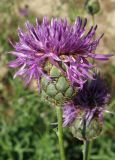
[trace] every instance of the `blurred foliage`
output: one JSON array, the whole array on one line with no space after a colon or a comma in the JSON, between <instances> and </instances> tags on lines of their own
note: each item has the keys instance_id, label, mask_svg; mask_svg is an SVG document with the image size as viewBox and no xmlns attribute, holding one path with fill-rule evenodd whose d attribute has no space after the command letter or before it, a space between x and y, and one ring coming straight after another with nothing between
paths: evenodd
<instances>
[{"instance_id":1,"label":"blurred foliage","mask_svg":"<svg viewBox=\"0 0 115 160\"><path fill-rule=\"evenodd\" d=\"M12 5L14 4L14 0L1 0L0 3L0 12L9 12L7 11L11 10Z\"/></svg>"},{"instance_id":2,"label":"blurred foliage","mask_svg":"<svg viewBox=\"0 0 115 160\"><path fill-rule=\"evenodd\" d=\"M54 119L54 116L51 111L49 106L46 105L39 101L39 99L38 94L32 93L33 92L26 90L28 89L23 89L23 85L19 85L21 84L20 80L17 79L14 83L10 78L8 83L11 85L8 91L6 98L2 97L1 101L5 100L5 102L1 104L0 111L0 139L1 137L0 144L0 158L5 159L17 160L28 159L38 160L38 156L40 160L45 160L46 158L49 160L53 160L58 159L58 153L56 156L57 151L56 136L55 134L49 135L51 124L50 126L50 121L51 119L51 123ZM50 117L50 120L49 119L48 117ZM13 87L16 86L18 87Z\"/></svg>"},{"instance_id":3,"label":"blurred foliage","mask_svg":"<svg viewBox=\"0 0 115 160\"><path fill-rule=\"evenodd\" d=\"M68 8L69 12L68 14L71 21L73 22L75 20L76 16L78 16L82 15L83 16L84 9L83 11L84 7L84 3L80 9L79 6L77 2L77 0L68 0L69 6ZM63 1L64 0L62 0L62 1Z\"/></svg>"},{"instance_id":4,"label":"blurred foliage","mask_svg":"<svg viewBox=\"0 0 115 160\"><path fill-rule=\"evenodd\" d=\"M59 160L59 155L57 137L54 130L56 126L51 125L52 122L56 122L56 118L55 109L40 101L38 93L24 87L21 80L18 77L14 80L12 79L13 73L11 69L9 70L6 65L11 56L5 53L11 49L11 45L9 43L9 39L14 42L17 39L16 32L18 26L23 26L26 17L22 17L17 14L12 8L16 2L15 0L0 0L0 15L2 15L2 19L0 19L0 66L1 68L0 73L0 160ZM98 139L94 141L93 145L92 154L91 160L115 160L115 116L105 113L104 131L102 135ZM82 158L81 146L82 142L72 137L72 136L68 131L68 129L64 129L64 142L66 153L67 160L81 160ZM115 111L115 74L115 67L110 64L105 64L103 74L107 82L109 87L112 94L111 102L107 110ZM69 14L72 21L76 15L79 15L83 12L79 9L76 10L77 3L73 2L76 0L71 0L73 1L69 1L70 7ZM31 12L28 17L28 19L33 22L35 21L35 17Z\"/></svg>"}]
</instances>

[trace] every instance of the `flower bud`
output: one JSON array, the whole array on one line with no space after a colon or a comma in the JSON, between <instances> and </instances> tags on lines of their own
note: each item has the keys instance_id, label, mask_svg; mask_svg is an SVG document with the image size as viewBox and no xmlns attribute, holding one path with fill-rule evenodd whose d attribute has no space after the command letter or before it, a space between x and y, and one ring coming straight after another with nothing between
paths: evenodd
<instances>
[{"instance_id":1,"label":"flower bud","mask_svg":"<svg viewBox=\"0 0 115 160\"><path fill-rule=\"evenodd\" d=\"M98 0L87 0L85 4L85 7L88 13L92 15L93 15L99 12L100 10L100 5Z\"/></svg>"},{"instance_id":2,"label":"flower bud","mask_svg":"<svg viewBox=\"0 0 115 160\"><path fill-rule=\"evenodd\" d=\"M65 103L63 109L63 126L69 126L70 129L74 137L75 137L81 140L90 140L94 139L101 134L102 130L103 122L103 113L106 109L105 108L108 102L109 102L110 96L109 92L104 80L101 78L99 74L95 74L94 76L94 80L90 81L88 81L84 84L82 89L78 91L76 95L74 95L73 99L70 101Z\"/></svg>"},{"instance_id":3,"label":"flower bud","mask_svg":"<svg viewBox=\"0 0 115 160\"><path fill-rule=\"evenodd\" d=\"M50 75L51 79L52 80L50 80L45 77L41 77L41 95L42 99L47 101L52 104L53 103L60 104L61 102L61 104L66 100L72 99L71 98L75 92L75 91L70 84L67 78L63 75L62 75L60 70L56 67L50 63L46 63L46 65L44 67L44 71L48 73Z\"/></svg>"},{"instance_id":4,"label":"flower bud","mask_svg":"<svg viewBox=\"0 0 115 160\"><path fill-rule=\"evenodd\" d=\"M102 122L100 121L98 116L94 116L89 123L87 120L84 119L83 121L83 118L81 118L83 113L82 111L81 116L81 117L77 118L79 117L76 118L72 124L71 123L70 129L74 137L79 139L80 140L91 140L96 138L101 134L102 130Z\"/></svg>"}]
</instances>

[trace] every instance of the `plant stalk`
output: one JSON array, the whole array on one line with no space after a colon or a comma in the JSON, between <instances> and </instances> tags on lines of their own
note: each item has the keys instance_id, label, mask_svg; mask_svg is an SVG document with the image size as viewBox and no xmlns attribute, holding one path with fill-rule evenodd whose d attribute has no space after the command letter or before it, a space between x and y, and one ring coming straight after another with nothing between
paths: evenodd
<instances>
[{"instance_id":1,"label":"plant stalk","mask_svg":"<svg viewBox=\"0 0 115 160\"><path fill-rule=\"evenodd\" d=\"M85 140L84 142L83 155L83 160L90 160L90 155L92 144L92 142Z\"/></svg>"},{"instance_id":2,"label":"plant stalk","mask_svg":"<svg viewBox=\"0 0 115 160\"><path fill-rule=\"evenodd\" d=\"M61 107L56 107L57 112L58 126L58 131L57 132L59 143L60 154L61 160L65 160L64 146L63 140L63 136L62 123L62 111Z\"/></svg>"},{"instance_id":3,"label":"plant stalk","mask_svg":"<svg viewBox=\"0 0 115 160\"><path fill-rule=\"evenodd\" d=\"M92 23L94 27L95 24L95 15L92 15Z\"/></svg>"},{"instance_id":4,"label":"plant stalk","mask_svg":"<svg viewBox=\"0 0 115 160\"><path fill-rule=\"evenodd\" d=\"M94 28L95 25L95 15L92 15L92 22ZM96 31L93 38L94 42L96 38ZM94 58L92 64L96 63L95 62Z\"/></svg>"},{"instance_id":5,"label":"plant stalk","mask_svg":"<svg viewBox=\"0 0 115 160\"><path fill-rule=\"evenodd\" d=\"M95 25L95 15L92 15L92 23L94 27ZM96 38L96 34L94 34L94 41Z\"/></svg>"}]
</instances>

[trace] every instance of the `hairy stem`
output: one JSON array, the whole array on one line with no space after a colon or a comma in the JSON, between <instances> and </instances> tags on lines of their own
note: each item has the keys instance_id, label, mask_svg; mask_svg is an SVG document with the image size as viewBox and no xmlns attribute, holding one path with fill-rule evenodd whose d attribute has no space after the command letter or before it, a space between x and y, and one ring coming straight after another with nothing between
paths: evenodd
<instances>
[{"instance_id":1,"label":"hairy stem","mask_svg":"<svg viewBox=\"0 0 115 160\"><path fill-rule=\"evenodd\" d=\"M95 15L92 15L92 23L94 27L95 25ZM94 41L96 38L96 34L94 34Z\"/></svg>"},{"instance_id":2,"label":"hairy stem","mask_svg":"<svg viewBox=\"0 0 115 160\"><path fill-rule=\"evenodd\" d=\"M62 123L62 111L61 107L56 107L57 112L58 126L58 132L57 132L59 143L60 154L61 160L65 160L64 146L63 141L63 136Z\"/></svg>"},{"instance_id":3,"label":"hairy stem","mask_svg":"<svg viewBox=\"0 0 115 160\"><path fill-rule=\"evenodd\" d=\"M90 154L91 150L92 142L85 140L84 142L83 155L83 160L90 160Z\"/></svg>"},{"instance_id":4,"label":"hairy stem","mask_svg":"<svg viewBox=\"0 0 115 160\"><path fill-rule=\"evenodd\" d=\"M95 25L95 15L92 15L92 23L94 27ZM96 38L96 33L95 33L93 38L94 42ZM92 64L96 63L95 62L94 58Z\"/></svg>"}]
</instances>

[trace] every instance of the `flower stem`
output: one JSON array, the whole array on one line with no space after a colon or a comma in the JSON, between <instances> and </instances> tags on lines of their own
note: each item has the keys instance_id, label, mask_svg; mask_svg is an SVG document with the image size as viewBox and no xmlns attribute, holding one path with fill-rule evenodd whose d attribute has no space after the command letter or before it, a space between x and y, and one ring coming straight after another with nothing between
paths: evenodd
<instances>
[{"instance_id":1,"label":"flower stem","mask_svg":"<svg viewBox=\"0 0 115 160\"><path fill-rule=\"evenodd\" d=\"M95 15L92 15L92 23L94 27L95 24Z\"/></svg>"},{"instance_id":2,"label":"flower stem","mask_svg":"<svg viewBox=\"0 0 115 160\"><path fill-rule=\"evenodd\" d=\"M92 23L94 27L95 25L95 15L92 15ZM96 33L94 33L93 41L94 40L95 42L96 37ZM95 62L94 58L92 64L96 63Z\"/></svg>"},{"instance_id":3,"label":"flower stem","mask_svg":"<svg viewBox=\"0 0 115 160\"><path fill-rule=\"evenodd\" d=\"M64 146L63 141L63 137L62 124L62 111L61 107L56 107L57 112L58 126L58 132L57 132L59 143L60 154L61 160L65 160Z\"/></svg>"},{"instance_id":4,"label":"flower stem","mask_svg":"<svg viewBox=\"0 0 115 160\"><path fill-rule=\"evenodd\" d=\"M95 25L95 15L92 15L92 23L94 27ZM95 33L93 39L95 40L96 39L96 35Z\"/></svg>"},{"instance_id":5,"label":"flower stem","mask_svg":"<svg viewBox=\"0 0 115 160\"><path fill-rule=\"evenodd\" d=\"M90 155L92 144L93 143L87 140L84 141L83 155L83 160L90 160Z\"/></svg>"}]
</instances>

